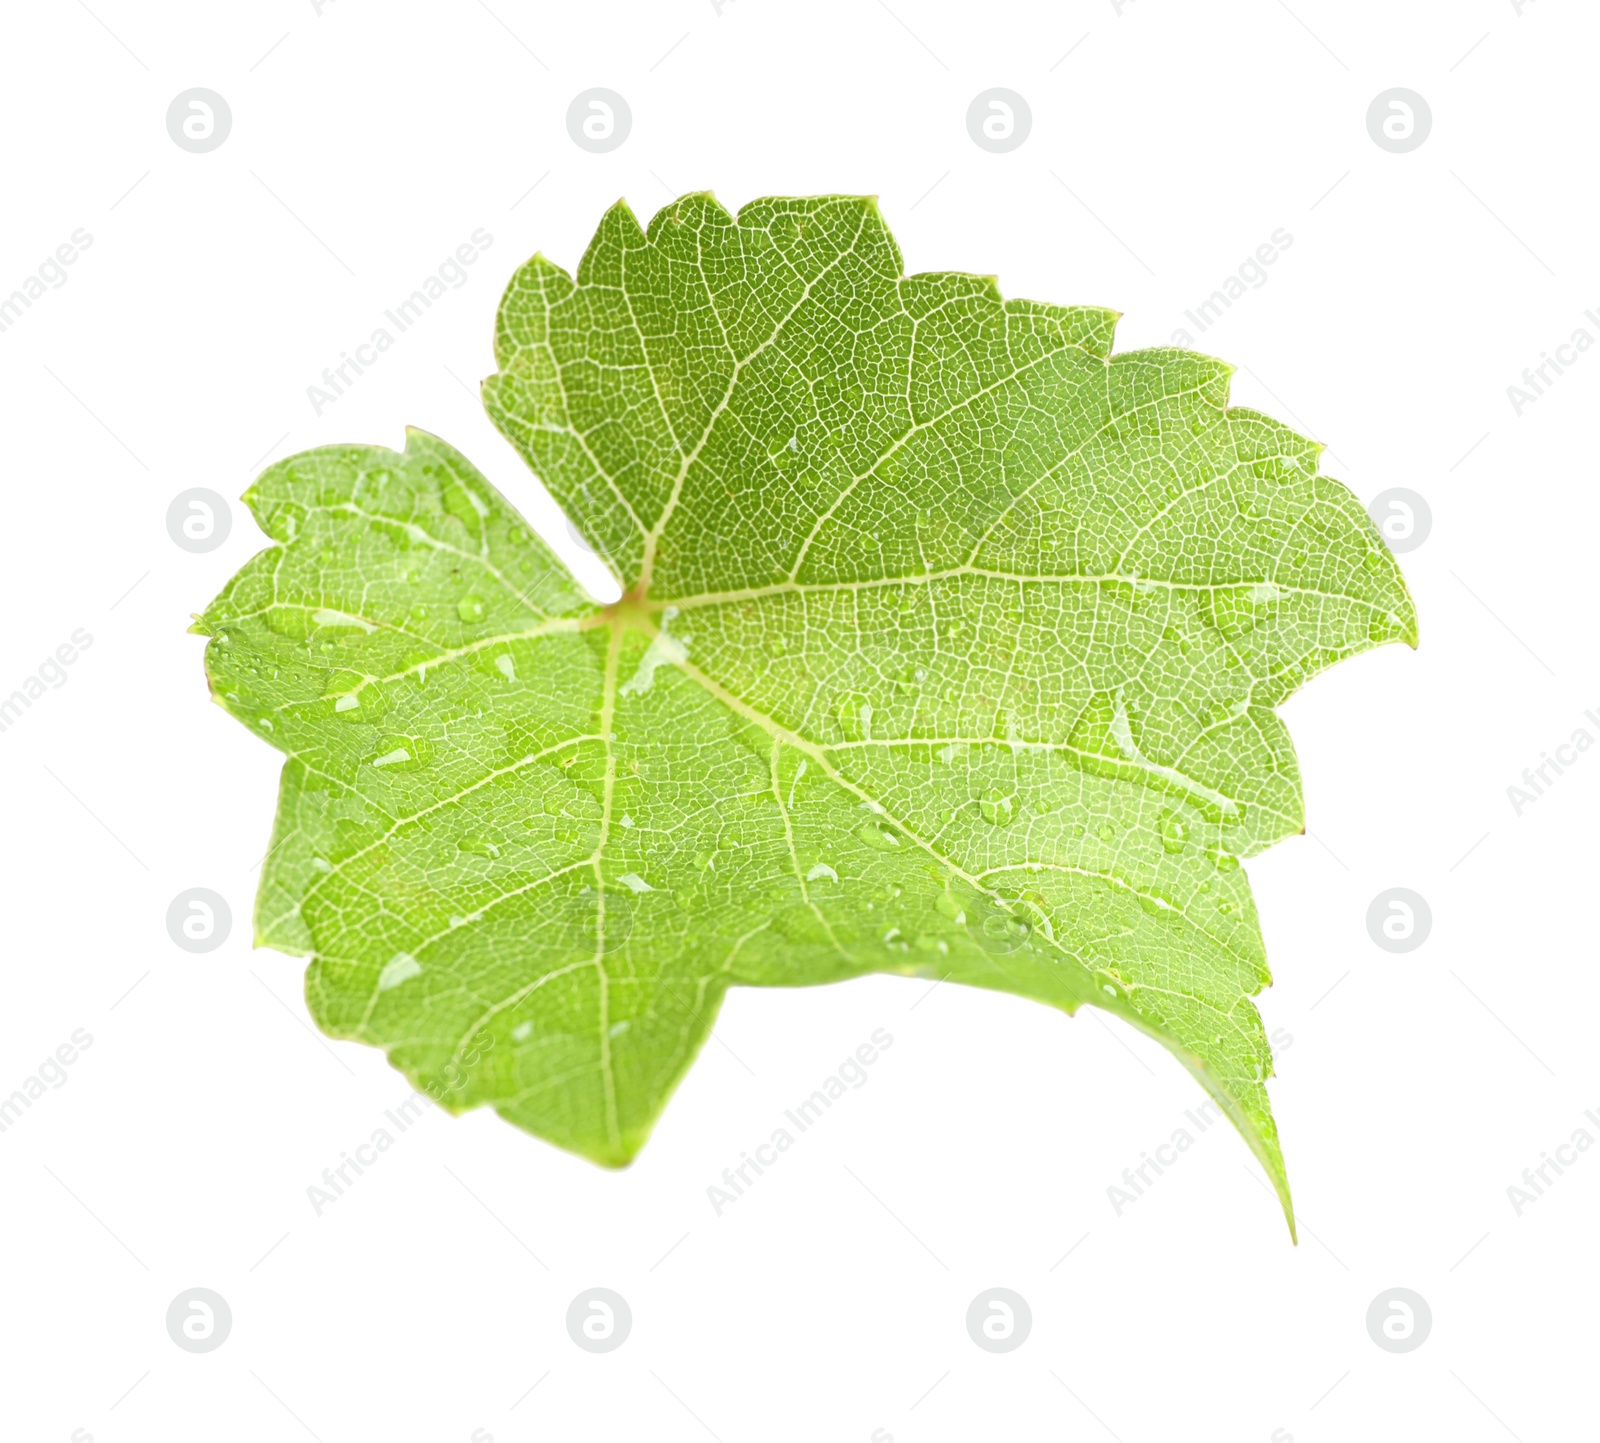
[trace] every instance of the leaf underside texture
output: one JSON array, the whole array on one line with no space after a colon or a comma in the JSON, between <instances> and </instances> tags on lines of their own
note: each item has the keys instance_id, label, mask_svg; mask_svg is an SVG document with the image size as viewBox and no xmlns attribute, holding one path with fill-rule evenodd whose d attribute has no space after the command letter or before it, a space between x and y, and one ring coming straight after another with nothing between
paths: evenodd
<instances>
[{"instance_id":1,"label":"leaf underside texture","mask_svg":"<svg viewBox=\"0 0 1600 1443\"><path fill-rule=\"evenodd\" d=\"M574 278L539 255L517 271L501 303L487 411L623 585L621 601L597 605L485 477L445 442L413 429L404 448L324 447L270 466L245 497L272 543L233 578L200 620L216 699L286 756L274 834L256 905L257 941L308 958L307 999L324 1031L381 1047L411 1080L454 1112L487 1103L520 1127L606 1165L631 1160L704 1040L730 985L805 986L883 971L1001 989L1072 1011L1091 1003L1160 1039L1198 1079L1249 1142L1293 1219L1266 1083L1273 1061L1253 996L1271 980L1242 860L1304 828L1299 769L1276 706L1324 666L1390 640L1415 644L1415 613L1394 560L1350 491L1317 471L1321 447L1256 411L1228 407L1229 366L1176 348L1111 355L1115 312L1003 299L992 277L904 273L899 252L872 199L761 199L732 216L707 194L666 207L645 232L623 203L608 211Z\"/></svg>"}]
</instances>

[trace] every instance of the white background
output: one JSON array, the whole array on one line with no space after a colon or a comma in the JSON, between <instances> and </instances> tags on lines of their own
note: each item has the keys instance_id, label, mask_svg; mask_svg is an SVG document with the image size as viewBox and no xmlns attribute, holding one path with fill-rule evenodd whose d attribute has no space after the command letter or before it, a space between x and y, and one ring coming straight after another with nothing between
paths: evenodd
<instances>
[{"instance_id":1,"label":"white background","mask_svg":"<svg viewBox=\"0 0 1600 1443\"><path fill-rule=\"evenodd\" d=\"M0 1140L4 1265L0 1436L22 1440L855 1440L1564 1440L1593 1436L1598 1148L1516 1215L1506 1190L1599 1107L1593 890L1600 749L1516 815L1505 790L1600 707L1594 636L1596 352L1517 416L1505 389L1598 309L1593 85L1600 17L1574 0L1288 0L942 4L917 0L670 0L549 7L530 0L280 0L246 5L68 1L5 11L3 295L81 226L94 244L0 339L5 511L0 693L9 693L80 626L94 643L0 741L6 919L0 1094L82 1027L94 1043ZM1303 1228L1297 1249L1243 1142L1219 1126L1118 1217L1106 1189L1181 1124L1201 1094L1164 1052L1128 1031L1003 996L884 977L799 993L739 991L635 1167L608 1174L482 1114L431 1112L319 1218L305 1191L408 1091L379 1053L310 1030L296 960L250 949L248 919L280 758L209 703L189 618L263 542L242 505L220 550L192 556L167 537L168 502L189 486L237 497L265 461L329 441L399 444L409 422L459 446L582 568L559 516L478 407L500 287L535 249L573 268L605 205L624 195L642 216L698 187L735 206L763 193L876 192L911 268L994 272L1007 294L1120 308L1119 350L1160 342L1279 226L1294 244L1197 344L1239 365L1233 394L1328 443L1324 466L1366 500L1401 485L1429 499L1432 534L1404 559L1423 639L1342 664L1285 706L1304 770L1310 831L1249 865L1277 980L1260 1001L1269 1027L1293 1035L1272 1090ZM719 1218L705 1191L876 1027L895 1037L869 1078ZM319 418L305 390L479 226L495 239L469 276ZM594 1357L567 1337L567 1303L592 1284L627 1297L635 1325L622 1349ZM975 1293L1000 1284L1030 1301L1032 1336L1006 1356L974 1347L963 1320ZM228 898L235 926L220 950L195 957L168 940L167 903L197 885ZM623 93L634 116L626 144L596 156L568 138L567 103L590 85ZM1426 944L1396 957L1368 938L1367 904L1393 885L1421 892L1434 913ZM991 85L1025 95L1034 125L1020 149L995 156L968 139L966 106ZM190 155L167 136L168 102L193 85L225 95L234 124L220 149ZM180 1351L165 1330L168 1302L195 1285L229 1300L233 1331L214 1353ZM1368 102L1393 85L1427 97L1434 128L1420 149L1391 155L1368 137ZM1396 1356L1368 1338L1367 1305L1395 1285L1421 1293L1434 1317L1424 1346Z\"/></svg>"}]
</instances>

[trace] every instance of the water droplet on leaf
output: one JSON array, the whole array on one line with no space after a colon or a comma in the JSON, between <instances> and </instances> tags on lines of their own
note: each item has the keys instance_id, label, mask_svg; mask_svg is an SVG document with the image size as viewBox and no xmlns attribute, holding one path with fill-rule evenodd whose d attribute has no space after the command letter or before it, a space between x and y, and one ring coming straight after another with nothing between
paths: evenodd
<instances>
[{"instance_id":1,"label":"water droplet on leaf","mask_svg":"<svg viewBox=\"0 0 1600 1443\"><path fill-rule=\"evenodd\" d=\"M880 851L897 851L901 845L901 838L894 830L875 819L869 818L861 823L855 830L855 836L866 845Z\"/></svg>"},{"instance_id":2,"label":"water droplet on leaf","mask_svg":"<svg viewBox=\"0 0 1600 1443\"><path fill-rule=\"evenodd\" d=\"M1015 815L1015 803L1013 797L991 789L979 802L980 813L985 821L993 825L1002 826L1009 824Z\"/></svg>"},{"instance_id":3,"label":"water droplet on leaf","mask_svg":"<svg viewBox=\"0 0 1600 1443\"><path fill-rule=\"evenodd\" d=\"M836 717L848 741L870 741L873 709L865 697L851 692L841 699L836 709Z\"/></svg>"},{"instance_id":4,"label":"water droplet on leaf","mask_svg":"<svg viewBox=\"0 0 1600 1443\"><path fill-rule=\"evenodd\" d=\"M1096 987L1103 994L1112 999L1122 999L1126 997L1128 988L1125 979L1109 968L1102 968L1095 971L1093 975Z\"/></svg>"}]
</instances>

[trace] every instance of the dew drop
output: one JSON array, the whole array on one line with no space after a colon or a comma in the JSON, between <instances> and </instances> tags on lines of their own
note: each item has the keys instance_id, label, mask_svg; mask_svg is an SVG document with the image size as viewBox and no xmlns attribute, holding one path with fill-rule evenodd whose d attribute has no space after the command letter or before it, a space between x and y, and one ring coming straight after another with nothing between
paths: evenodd
<instances>
[{"instance_id":1,"label":"dew drop","mask_svg":"<svg viewBox=\"0 0 1600 1443\"><path fill-rule=\"evenodd\" d=\"M855 830L855 837L866 845L880 851L894 851L900 849L901 843L899 835L891 829L875 819L869 818L861 823Z\"/></svg>"},{"instance_id":2,"label":"dew drop","mask_svg":"<svg viewBox=\"0 0 1600 1443\"><path fill-rule=\"evenodd\" d=\"M1125 998L1128 991L1126 981L1120 975L1110 969L1102 968L1093 973L1095 985L1099 991L1110 998L1117 999Z\"/></svg>"},{"instance_id":3,"label":"dew drop","mask_svg":"<svg viewBox=\"0 0 1600 1443\"><path fill-rule=\"evenodd\" d=\"M373 623L359 616L332 608L321 608L312 613L311 620L318 627L354 629L370 634L378 628ZM347 559L342 557L336 557L333 565L344 564Z\"/></svg>"},{"instance_id":4,"label":"dew drop","mask_svg":"<svg viewBox=\"0 0 1600 1443\"><path fill-rule=\"evenodd\" d=\"M901 672L896 681L897 688L902 695L911 696L919 692L928 674L926 668L921 666L907 666Z\"/></svg>"},{"instance_id":5,"label":"dew drop","mask_svg":"<svg viewBox=\"0 0 1600 1443\"><path fill-rule=\"evenodd\" d=\"M1188 827L1179 814L1168 809L1161 814L1159 828L1163 850L1169 854L1176 854L1182 851L1188 838Z\"/></svg>"},{"instance_id":6,"label":"dew drop","mask_svg":"<svg viewBox=\"0 0 1600 1443\"><path fill-rule=\"evenodd\" d=\"M390 708L389 700L380 684L374 679L346 670L337 670L329 675L322 694L324 701L330 704L333 715L345 722L372 722L386 713Z\"/></svg>"},{"instance_id":7,"label":"dew drop","mask_svg":"<svg viewBox=\"0 0 1600 1443\"><path fill-rule=\"evenodd\" d=\"M873 709L865 697L852 693L841 699L836 710L836 717L848 741L870 741Z\"/></svg>"},{"instance_id":8,"label":"dew drop","mask_svg":"<svg viewBox=\"0 0 1600 1443\"><path fill-rule=\"evenodd\" d=\"M378 984L378 991L387 991L420 974L423 970L420 964L409 954L399 951L384 966L379 975Z\"/></svg>"},{"instance_id":9,"label":"dew drop","mask_svg":"<svg viewBox=\"0 0 1600 1443\"><path fill-rule=\"evenodd\" d=\"M1013 797L991 789L979 802L980 813L985 821L993 825L1002 826L1009 824L1015 815L1015 805Z\"/></svg>"},{"instance_id":10,"label":"dew drop","mask_svg":"<svg viewBox=\"0 0 1600 1443\"><path fill-rule=\"evenodd\" d=\"M456 611L460 620L469 623L482 621L486 613L486 606L483 600L475 595L470 594L463 597L457 602Z\"/></svg>"},{"instance_id":11,"label":"dew drop","mask_svg":"<svg viewBox=\"0 0 1600 1443\"><path fill-rule=\"evenodd\" d=\"M992 952L1006 953L1023 946L1031 936L1033 929L1029 921L992 900L985 908L976 928L979 945Z\"/></svg>"},{"instance_id":12,"label":"dew drop","mask_svg":"<svg viewBox=\"0 0 1600 1443\"><path fill-rule=\"evenodd\" d=\"M459 851L491 859L499 858L500 847L483 834L468 833L458 838L457 844Z\"/></svg>"},{"instance_id":13,"label":"dew drop","mask_svg":"<svg viewBox=\"0 0 1600 1443\"><path fill-rule=\"evenodd\" d=\"M937 912L958 925L964 924L966 920L966 912L960 901L950 891L943 891L937 898L934 905Z\"/></svg>"},{"instance_id":14,"label":"dew drop","mask_svg":"<svg viewBox=\"0 0 1600 1443\"><path fill-rule=\"evenodd\" d=\"M387 734L379 738L373 754L368 760L371 765L395 772L410 772L425 766L433 759L433 746L426 738L393 734Z\"/></svg>"}]
</instances>

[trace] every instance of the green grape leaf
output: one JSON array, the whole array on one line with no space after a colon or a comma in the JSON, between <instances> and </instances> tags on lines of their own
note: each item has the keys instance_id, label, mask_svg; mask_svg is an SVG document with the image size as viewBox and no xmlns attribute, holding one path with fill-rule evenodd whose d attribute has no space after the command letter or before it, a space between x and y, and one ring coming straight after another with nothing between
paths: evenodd
<instances>
[{"instance_id":1,"label":"green grape leaf","mask_svg":"<svg viewBox=\"0 0 1600 1443\"><path fill-rule=\"evenodd\" d=\"M1320 446L1228 400L1229 366L1176 348L1111 355L1115 312L1003 299L993 277L910 275L872 199L760 199L733 216L705 194L661 210L645 232L624 203L607 212L575 278L539 255L515 273L500 307L487 411L622 584L621 600L598 605L479 471L443 441L413 429L404 448L322 447L270 466L245 495L272 544L237 573L200 620L213 696L287 758L256 910L257 942L308 957L307 1003L326 1033L383 1047L404 1075L453 1112L488 1103L515 1125L606 1165L632 1160L735 985L795 986L885 971L1003 990L1062 1008L1095 1005L1164 1042L1239 1128L1294 1218L1266 1086L1272 1055L1252 997L1270 981L1243 860L1303 828L1300 775L1277 705L1322 667L1390 640L1415 644L1415 613L1393 557L1351 493L1317 471Z\"/></svg>"}]
</instances>

